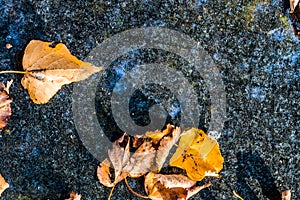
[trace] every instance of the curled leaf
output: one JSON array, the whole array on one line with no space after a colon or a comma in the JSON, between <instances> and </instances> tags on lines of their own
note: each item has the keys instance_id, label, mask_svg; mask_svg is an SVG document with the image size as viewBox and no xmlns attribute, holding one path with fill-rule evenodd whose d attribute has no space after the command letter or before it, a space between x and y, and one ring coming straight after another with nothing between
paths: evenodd
<instances>
[{"instance_id":1,"label":"curled leaf","mask_svg":"<svg viewBox=\"0 0 300 200\"><path fill-rule=\"evenodd\" d=\"M148 198L152 199L153 200L172 200L187 199L199 192L201 190L205 188L210 186L211 184L209 183L202 186L196 186L196 181L191 180L183 175L179 174L173 174L169 175L157 174L151 172L146 175L144 184L146 192L148 193Z\"/></svg>"},{"instance_id":2,"label":"curled leaf","mask_svg":"<svg viewBox=\"0 0 300 200\"><path fill-rule=\"evenodd\" d=\"M291 200L291 191L290 190L286 190L282 192L282 200Z\"/></svg>"},{"instance_id":3,"label":"curled leaf","mask_svg":"<svg viewBox=\"0 0 300 200\"><path fill-rule=\"evenodd\" d=\"M0 131L6 126L11 115L11 108L10 104L12 101L12 99L9 94L9 88L12 82L12 80L6 84L8 85L6 87L1 81L0 84Z\"/></svg>"},{"instance_id":4,"label":"curled leaf","mask_svg":"<svg viewBox=\"0 0 300 200\"><path fill-rule=\"evenodd\" d=\"M179 144L175 152L170 161L170 166L178 167L185 170L187 174L190 179L200 181L206 176L218 176L218 172L223 168L223 164L224 160L221 154L217 141L213 139L208 137L203 131L195 128L192 128L182 133Z\"/></svg>"},{"instance_id":5,"label":"curled leaf","mask_svg":"<svg viewBox=\"0 0 300 200\"><path fill-rule=\"evenodd\" d=\"M9 188L9 185L2 176L0 173L0 197L2 193L8 188Z\"/></svg>"},{"instance_id":6,"label":"curled leaf","mask_svg":"<svg viewBox=\"0 0 300 200\"><path fill-rule=\"evenodd\" d=\"M130 154L129 149L129 141L130 143L129 137L125 134L124 133L122 137L121 137L113 143L113 147L112 149L108 151L109 159L110 160L106 159L98 166L97 171L97 176L100 182L107 187L111 187L115 186L118 182L122 181L128 174L127 172L124 172L123 168L125 167L128 162ZM110 164L111 163L112 163L114 170L114 181L111 181ZM120 143L125 143L125 148L121 147Z\"/></svg>"},{"instance_id":7,"label":"curled leaf","mask_svg":"<svg viewBox=\"0 0 300 200\"><path fill-rule=\"evenodd\" d=\"M48 102L57 92L63 85L78 81L84 80L93 74L98 72L102 70L102 68L93 66L91 63L81 61L71 54L65 45L61 43L55 45L55 48L52 43L39 41L40 40L32 40L26 47L23 59L23 69L25 70L25 74L21 82L24 88L27 89L31 99L38 104L43 104Z\"/></svg>"},{"instance_id":8,"label":"curled leaf","mask_svg":"<svg viewBox=\"0 0 300 200\"><path fill-rule=\"evenodd\" d=\"M290 0L290 13L294 13L294 11L297 7L299 3L299 0Z\"/></svg>"},{"instance_id":9,"label":"curled leaf","mask_svg":"<svg viewBox=\"0 0 300 200\"><path fill-rule=\"evenodd\" d=\"M70 193L70 197L67 199L64 200L81 200L82 195L81 197L81 195L76 193L73 191Z\"/></svg>"},{"instance_id":10,"label":"curled leaf","mask_svg":"<svg viewBox=\"0 0 300 200\"><path fill-rule=\"evenodd\" d=\"M168 125L166 130L162 131L157 131L150 133L150 137L146 135L144 136L137 136L131 137L125 134L112 144L112 149L108 150L109 160L105 159L98 167L97 171L97 175L100 182L104 185L111 188L128 176L134 178L142 176L151 171L158 172L162 167L171 148L177 141L180 135L180 129L170 125ZM114 167L114 181L111 180L110 167ZM130 150L130 144L132 144L131 148L136 149L131 154Z\"/></svg>"},{"instance_id":11,"label":"curled leaf","mask_svg":"<svg viewBox=\"0 0 300 200\"><path fill-rule=\"evenodd\" d=\"M162 131L147 132L144 136L136 136L132 139L134 143L138 143L142 140L143 142L133 154L130 158L128 165L123 169L129 172L130 177L134 178L135 177L139 177L151 171L154 172L159 172L161 169L167 157L172 146L176 143L179 138L180 134L180 128L168 125L166 129Z\"/></svg>"},{"instance_id":12,"label":"curled leaf","mask_svg":"<svg viewBox=\"0 0 300 200\"><path fill-rule=\"evenodd\" d=\"M80 200L81 198L81 194L78 194L73 191L70 193L70 198L64 200Z\"/></svg>"}]
</instances>

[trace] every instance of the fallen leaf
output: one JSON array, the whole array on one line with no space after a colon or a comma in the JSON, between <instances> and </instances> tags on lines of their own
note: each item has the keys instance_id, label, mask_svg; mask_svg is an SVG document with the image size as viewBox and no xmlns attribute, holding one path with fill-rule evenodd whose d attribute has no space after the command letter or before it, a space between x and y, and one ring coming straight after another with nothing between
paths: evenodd
<instances>
[{"instance_id":1,"label":"fallen leaf","mask_svg":"<svg viewBox=\"0 0 300 200\"><path fill-rule=\"evenodd\" d=\"M282 200L291 200L291 191L290 190L286 190L282 192Z\"/></svg>"},{"instance_id":2,"label":"fallen leaf","mask_svg":"<svg viewBox=\"0 0 300 200\"><path fill-rule=\"evenodd\" d=\"M11 49L13 47L10 43L6 43L6 45L5 45L7 49Z\"/></svg>"},{"instance_id":3,"label":"fallen leaf","mask_svg":"<svg viewBox=\"0 0 300 200\"><path fill-rule=\"evenodd\" d=\"M290 0L290 13L294 13L294 11L297 7L299 2L299 0Z\"/></svg>"},{"instance_id":4,"label":"fallen leaf","mask_svg":"<svg viewBox=\"0 0 300 200\"><path fill-rule=\"evenodd\" d=\"M112 144L112 149L108 151L109 159L110 160L106 159L101 163L100 164L97 169L97 176L99 180L103 185L107 187L111 187L115 186L118 182L122 181L128 174L127 172L123 172L123 168L127 165L129 158L130 154L129 149L129 142L130 144L129 136L125 134L124 133L122 137L121 137ZM112 163L114 170L114 181L111 181L110 165L110 161ZM124 148L119 144L123 144L121 143L125 143L125 148Z\"/></svg>"},{"instance_id":5,"label":"fallen leaf","mask_svg":"<svg viewBox=\"0 0 300 200\"><path fill-rule=\"evenodd\" d=\"M180 128L169 125L168 124L166 129L162 131L147 132L144 136L135 136L132 141L137 144L136 140L138 141L142 140L143 142L133 154L130 158L128 163L124 170L128 172L130 177L134 178L139 177L149 172L159 172L161 169L168 155L170 150L174 144L178 141L180 134Z\"/></svg>"},{"instance_id":6,"label":"fallen leaf","mask_svg":"<svg viewBox=\"0 0 300 200\"><path fill-rule=\"evenodd\" d=\"M9 88L12 82L12 80L7 83L7 86L5 86L1 81L0 84L0 131L6 126L11 115L11 108L10 103L12 102L12 98L9 95Z\"/></svg>"},{"instance_id":7,"label":"fallen leaf","mask_svg":"<svg viewBox=\"0 0 300 200\"><path fill-rule=\"evenodd\" d=\"M182 133L179 143L178 147L177 147L176 151L170 160L170 166L177 167L186 170L187 175L190 179L198 181L202 180L205 176L213 176L218 177L218 172L223 168L223 164L224 160L221 154L217 141L209 137L201 130L193 128Z\"/></svg>"},{"instance_id":8,"label":"fallen leaf","mask_svg":"<svg viewBox=\"0 0 300 200\"><path fill-rule=\"evenodd\" d=\"M125 134L120 138L112 144L112 149L108 150L109 160L105 159L98 167L97 171L97 175L100 182L104 185L108 187L114 187L117 183L121 181L128 176L134 178L142 176L151 171L157 172L161 169L172 146L176 143L179 138L180 134L180 129L170 125L168 125L166 130L164 130L162 134L161 131L156 131L152 133L147 133L153 136L150 137L146 135L142 136L137 136L131 137ZM110 163L114 169L114 181L111 180ZM136 149L133 153L130 153L130 140L132 144L132 147ZM155 136L155 132L162 137L160 139Z\"/></svg>"},{"instance_id":9,"label":"fallen leaf","mask_svg":"<svg viewBox=\"0 0 300 200\"><path fill-rule=\"evenodd\" d=\"M9 185L2 176L0 173L0 197L2 193L8 188L9 188Z\"/></svg>"},{"instance_id":10,"label":"fallen leaf","mask_svg":"<svg viewBox=\"0 0 300 200\"><path fill-rule=\"evenodd\" d=\"M61 43L57 44L54 48L50 42L45 42L37 40L32 40L27 46L24 53L23 62L23 69L25 70L25 74L21 81L24 88L27 89L30 97L34 102L34 103L41 104L47 103L61 88L63 85L78 81L84 80L93 74L98 72L102 70L102 68L93 66L91 63L81 61L71 54L65 45Z\"/></svg>"},{"instance_id":11,"label":"fallen leaf","mask_svg":"<svg viewBox=\"0 0 300 200\"><path fill-rule=\"evenodd\" d=\"M172 200L187 199L199 192L201 190L205 188L210 186L211 184L209 183L202 186L196 186L196 181L190 179L183 175L179 174L166 175L160 174L156 174L152 172L151 172L146 175L144 184L145 188L145 190L147 193L149 198L153 200Z\"/></svg>"},{"instance_id":12,"label":"fallen leaf","mask_svg":"<svg viewBox=\"0 0 300 200\"><path fill-rule=\"evenodd\" d=\"M82 195L81 197L81 195L76 193L73 191L70 193L70 197L67 199L64 200L81 200Z\"/></svg>"}]
</instances>

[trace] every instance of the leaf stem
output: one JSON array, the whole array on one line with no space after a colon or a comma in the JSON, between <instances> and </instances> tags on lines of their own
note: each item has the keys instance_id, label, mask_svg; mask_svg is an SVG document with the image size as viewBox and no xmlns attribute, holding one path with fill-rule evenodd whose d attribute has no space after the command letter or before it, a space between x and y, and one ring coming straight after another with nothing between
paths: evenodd
<instances>
[{"instance_id":1,"label":"leaf stem","mask_svg":"<svg viewBox=\"0 0 300 200\"><path fill-rule=\"evenodd\" d=\"M0 71L0 74L12 73L17 74L25 74L25 71L17 71L13 70L9 70L7 71Z\"/></svg>"},{"instance_id":2,"label":"leaf stem","mask_svg":"<svg viewBox=\"0 0 300 200\"><path fill-rule=\"evenodd\" d=\"M232 192L234 196L241 200L244 200L239 194L238 195L234 189Z\"/></svg>"},{"instance_id":3,"label":"leaf stem","mask_svg":"<svg viewBox=\"0 0 300 200\"><path fill-rule=\"evenodd\" d=\"M149 199L149 197L147 196L142 195L136 192L132 189L128 183L126 176L125 178L125 182L128 188L131 192L137 196L142 198Z\"/></svg>"},{"instance_id":4,"label":"leaf stem","mask_svg":"<svg viewBox=\"0 0 300 200\"><path fill-rule=\"evenodd\" d=\"M110 200L113 193L113 191L115 187L115 184L112 188L108 197L108 200Z\"/></svg>"}]
</instances>

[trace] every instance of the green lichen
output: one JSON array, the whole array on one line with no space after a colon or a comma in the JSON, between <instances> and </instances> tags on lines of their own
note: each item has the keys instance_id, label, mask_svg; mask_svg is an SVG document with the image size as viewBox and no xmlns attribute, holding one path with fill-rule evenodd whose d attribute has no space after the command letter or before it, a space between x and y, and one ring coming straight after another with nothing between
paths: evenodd
<instances>
[{"instance_id":1,"label":"green lichen","mask_svg":"<svg viewBox=\"0 0 300 200\"><path fill-rule=\"evenodd\" d=\"M285 29L290 29L290 25L287 17L285 16L280 16L279 21L280 19L281 26Z\"/></svg>"}]
</instances>

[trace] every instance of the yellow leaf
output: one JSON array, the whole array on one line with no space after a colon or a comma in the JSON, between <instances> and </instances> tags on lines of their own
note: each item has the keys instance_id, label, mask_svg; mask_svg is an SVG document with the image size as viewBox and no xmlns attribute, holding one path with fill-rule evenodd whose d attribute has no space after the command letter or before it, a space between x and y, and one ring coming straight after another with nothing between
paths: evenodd
<instances>
[{"instance_id":1,"label":"yellow leaf","mask_svg":"<svg viewBox=\"0 0 300 200\"><path fill-rule=\"evenodd\" d=\"M200 181L206 176L218 176L218 172L223 168L223 164L224 160L221 154L217 141L213 139L208 137L203 131L195 128L193 128L184 132L181 137L180 141L175 153L170 160L170 166L177 167L186 170L188 177L192 180Z\"/></svg>"},{"instance_id":2,"label":"yellow leaf","mask_svg":"<svg viewBox=\"0 0 300 200\"><path fill-rule=\"evenodd\" d=\"M152 139L153 143L156 144L165 136L171 133L174 128L173 126L169 125L168 125L166 129L162 131L158 130L154 131L148 131L145 133L145 137L146 136Z\"/></svg>"},{"instance_id":3,"label":"yellow leaf","mask_svg":"<svg viewBox=\"0 0 300 200\"><path fill-rule=\"evenodd\" d=\"M38 104L42 104L46 103L60 90L63 85L78 81L84 80L93 74L98 72L102 70L102 68L93 66L91 63L81 61L71 54L65 45L61 43L58 44L54 47L52 47L52 43L48 42L44 42L37 40L32 40L26 47L23 59L23 69L25 70L25 74L21 82L24 88L27 89L31 99Z\"/></svg>"}]
</instances>

